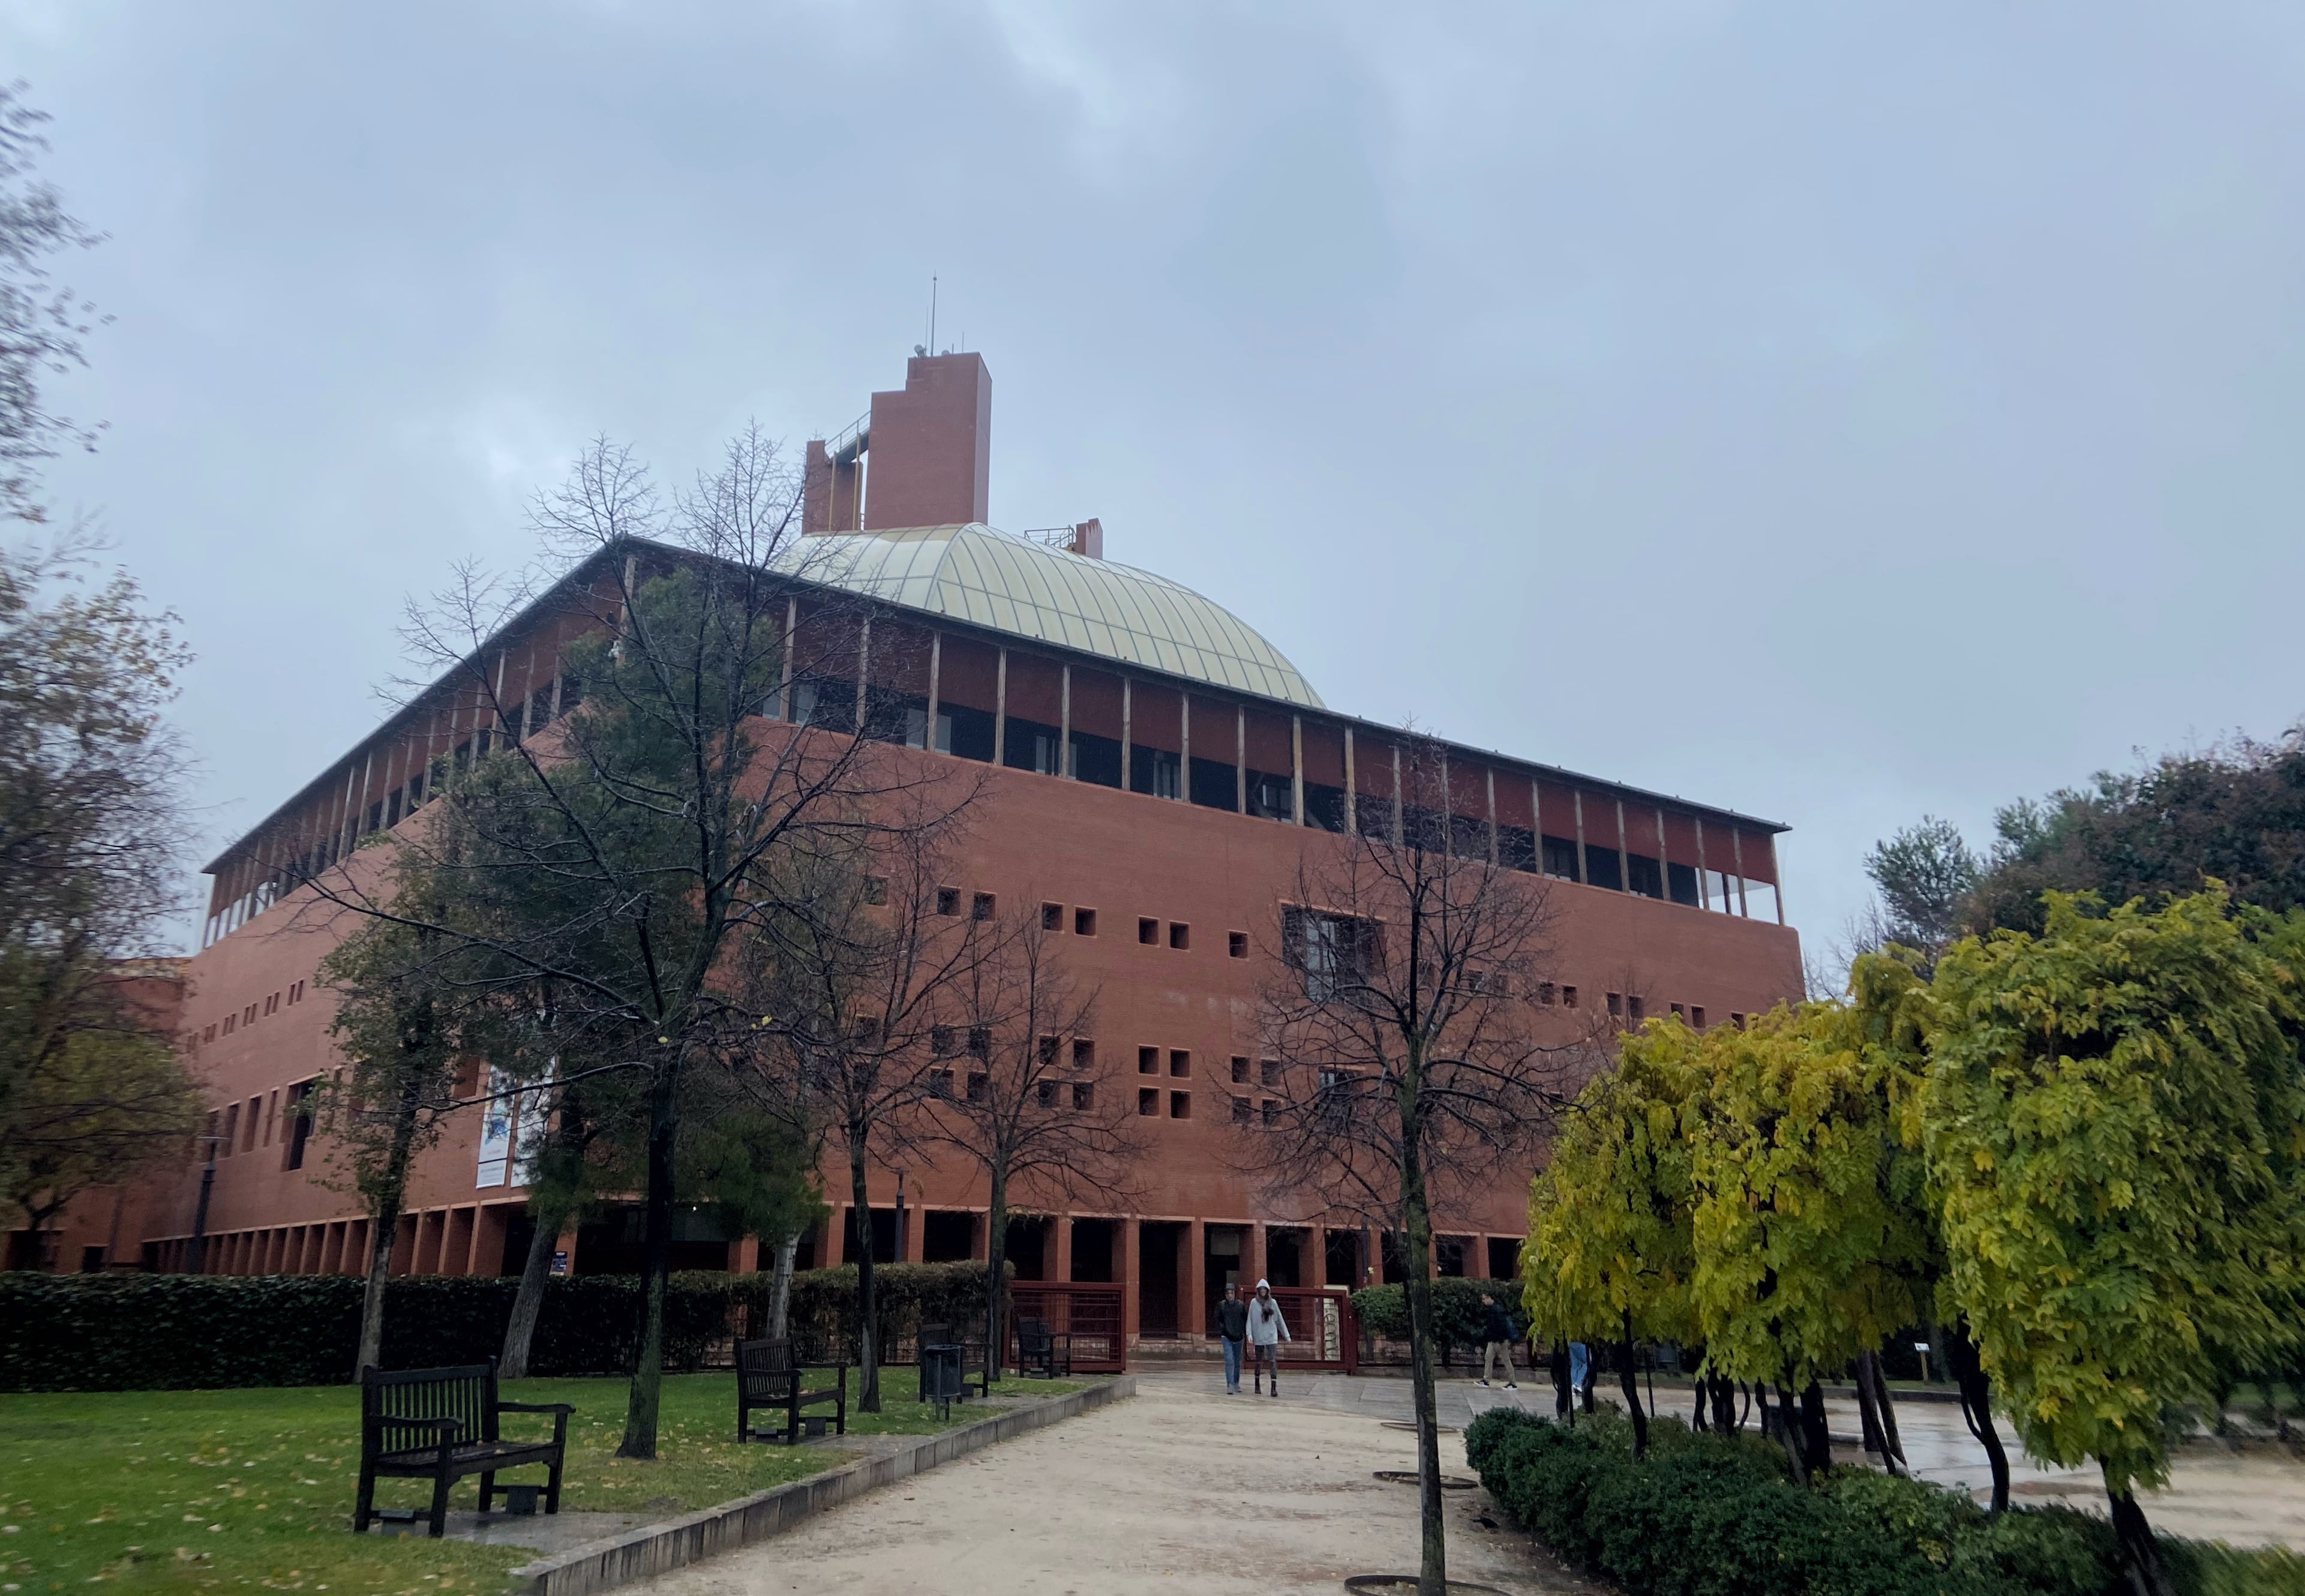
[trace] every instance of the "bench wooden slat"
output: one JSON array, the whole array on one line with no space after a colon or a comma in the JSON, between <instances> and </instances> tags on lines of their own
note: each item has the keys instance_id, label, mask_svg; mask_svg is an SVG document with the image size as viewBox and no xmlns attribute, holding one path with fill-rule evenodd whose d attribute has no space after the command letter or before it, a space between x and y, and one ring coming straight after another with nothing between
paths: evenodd
<instances>
[{"instance_id":1,"label":"bench wooden slat","mask_svg":"<svg viewBox=\"0 0 2305 1596\"><path fill-rule=\"evenodd\" d=\"M430 1478L434 1483L429 1530L435 1539L444 1535L448 1491L455 1480L476 1473L481 1476L480 1510L487 1513L496 1492L495 1473L502 1469L541 1464L549 1469L545 1511L557 1515L565 1455L569 1404L505 1403L499 1399L495 1363L387 1372L371 1367L362 1370L361 1455L354 1529L364 1532L374 1517L374 1483L378 1477ZM498 1416L505 1412L550 1413L554 1421L551 1438L501 1439Z\"/></svg>"}]
</instances>

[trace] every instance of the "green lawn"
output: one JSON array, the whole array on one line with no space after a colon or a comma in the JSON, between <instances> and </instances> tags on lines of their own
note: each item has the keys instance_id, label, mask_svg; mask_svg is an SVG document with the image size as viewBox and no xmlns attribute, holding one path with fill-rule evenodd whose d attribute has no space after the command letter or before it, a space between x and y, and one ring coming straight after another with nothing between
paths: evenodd
<instances>
[{"instance_id":1,"label":"green lawn","mask_svg":"<svg viewBox=\"0 0 2305 1596\"><path fill-rule=\"evenodd\" d=\"M534 1557L528 1549L350 1533L357 1467L358 1393L351 1386L220 1391L0 1395L0 1592L32 1596L102 1580L156 1592L244 1587L330 1592L333 1596L424 1596L429 1592L491 1593L506 1571ZM730 1499L847 1461L838 1451L734 1443L733 1376L720 1372L666 1379L658 1460L636 1463L612 1455L621 1436L626 1383L618 1378L507 1382L506 1399L574 1404L562 1508L668 1514ZM928 1433L940 1428L933 1409L915 1402L916 1375L909 1366L883 1370L883 1413L849 1416L852 1432ZM388 1481L378 1482L379 1505L421 1506L430 1501L424 1481ZM1010 1378L995 1386L996 1394L1045 1395L1076 1388L1076 1384ZM478 1480L459 1481L451 1506L469 1510L477 1501ZM549 1424L537 1415L506 1415L507 1434ZM986 1410L959 1404L952 1422L969 1422ZM540 1469L506 1477L542 1480Z\"/></svg>"}]
</instances>

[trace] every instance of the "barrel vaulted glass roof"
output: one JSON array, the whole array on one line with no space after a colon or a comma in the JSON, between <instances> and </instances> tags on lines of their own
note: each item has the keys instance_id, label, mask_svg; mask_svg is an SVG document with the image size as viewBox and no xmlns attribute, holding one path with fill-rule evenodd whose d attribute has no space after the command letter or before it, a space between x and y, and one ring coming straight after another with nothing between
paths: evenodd
<instances>
[{"instance_id":1,"label":"barrel vaulted glass roof","mask_svg":"<svg viewBox=\"0 0 2305 1596\"><path fill-rule=\"evenodd\" d=\"M784 563L790 575L961 621L1103 656L1115 661L1316 708L1325 707L1318 695L1276 648L1230 612L1184 586L1153 574L1007 535L978 523L804 537L788 549Z\"/></svg>"}]
</instances>

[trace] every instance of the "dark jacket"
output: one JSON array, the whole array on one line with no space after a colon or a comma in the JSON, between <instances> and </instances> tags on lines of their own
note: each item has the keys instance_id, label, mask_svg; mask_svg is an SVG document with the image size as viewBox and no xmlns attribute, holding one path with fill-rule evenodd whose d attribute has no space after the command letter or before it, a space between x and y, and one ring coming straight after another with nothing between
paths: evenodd
<instances>
[{"instance_id":1,"label":"dark jacket","mask_svg":"<svg viewBox=\"0 0 2305 1596\"><path fill-rule=\"evenodd\" d=\"M1225 1338L1238 1342L1245 1338L1247 1321L1247 1304L1235 1298L1234 1300L1220 1300L1216 1309L1217 1321L1220 1333Z\"/></svg>"},{"instance_id":2,"label":"dark jacket","mask_svg":"<svg viewBox=\"0 0 2305 1596\"><path fill-rule=\"evenodd\" d=\"M1513 1339L1511 1325L1508 1315L1501 1304L1492 1302L1484 1305L1483 1333L1484 1342L1490 1343L1510 1341Z\"/></svg>"}]
</instances>

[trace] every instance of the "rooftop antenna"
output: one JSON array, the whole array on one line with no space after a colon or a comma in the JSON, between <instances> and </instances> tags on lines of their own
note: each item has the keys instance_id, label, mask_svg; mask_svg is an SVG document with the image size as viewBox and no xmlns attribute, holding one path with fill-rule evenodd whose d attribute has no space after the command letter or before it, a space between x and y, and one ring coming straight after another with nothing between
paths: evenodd
<instances>
[{"instance_id":1,"label":"rooftop antenna","mask_svg":"<svg viewBox=\"0 0 2305 1596\"><path fill-rule=\"evenodd\" d=\"M928 348L932 354L936 348L935 323L936 320L938 278L932 274Z\"/></svg>"}]
</instances>

